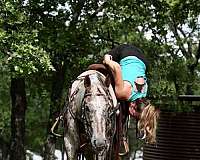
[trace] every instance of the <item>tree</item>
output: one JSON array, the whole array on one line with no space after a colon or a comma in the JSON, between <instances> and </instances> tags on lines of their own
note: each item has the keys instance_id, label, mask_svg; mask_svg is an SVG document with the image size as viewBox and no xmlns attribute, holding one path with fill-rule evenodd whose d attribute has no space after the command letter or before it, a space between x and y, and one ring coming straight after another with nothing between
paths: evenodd
<instances>
[{"instance_id":1,"label":"tree","mask_svg":"<svg viewBox=\"0 0 200 160\"><path fill-rule=\"evenodd\" d=\"M196 85L197 85L198 74L199 46L198 38L199 36L199 20L200 13L197 8L200 8L199 1L188 0L186 1L158 1L146 1L145 5L141 7L147 16L145 17L143 25L141 30L145 33L151 33L151 37L150 39L154 44L158 44L160 47L160 54L158 51L157 55L158 59L153 64L155 65L154 69L158 72L153 74L160 74L160 77L165 81L163 87L163 94L166 94L167 92L172 95L183 94L194 94L195 90L199 90ZM158 69L158 62L164 67L164 71ZM164 73L162 77L161 71ZM155 83L157 83L161 85L159 81ZM161 91L158 92L161 94Z\"/></svg>"},{"instance_id":2,"label":"tree","mask_svg":"<svg viewBox=\"0 0 200 160\"><path fill-rule=\"evenodd\" d=\"M25 134L25 114L27 106L25 87L25 76L28 76L42 70L46 71L48 70L52 70L53 68L46 53L37 43L37 31L27 29L27 18L23 11L23 4L19 1L11 2L13 1L2 1L0 9L1 17L0 21L2 28L0 31L0 40L1 52L4 56L2 57L5 65L9 68L9 72L11 77L11 97L12 101L11 124L11 134L10 155L10 159L25 160L24 136Z\"/></svg>"}]
</instances>

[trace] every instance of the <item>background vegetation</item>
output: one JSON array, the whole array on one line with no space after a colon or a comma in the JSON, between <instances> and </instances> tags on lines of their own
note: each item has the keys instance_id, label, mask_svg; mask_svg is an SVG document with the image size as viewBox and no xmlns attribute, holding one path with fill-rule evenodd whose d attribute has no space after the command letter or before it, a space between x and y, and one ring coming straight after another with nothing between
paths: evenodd
<instances>
[{"instance_id":1,"label":"background vegetation","mask_svg":"<svg viewBox=\"0 0 200 160\"><path fill-rule=\"evenodd\" d=\"M119 44L126 43L131 43L141 48L144 52L149 61L148 77L149 83L149 98L162 104L161 97L166 96L176 99L177 95L184 94L200 94L200 71L199 61L200 55L200 0L80 0L2 0L0 4L0 102L0 149L3 153L1 158L6 159L9 155L10 159L21 160L25 159L25 150L29 149L43 155L44 159L54 159L52 151L59 146L55 145L58 140L49 133L49 129L62 108L71 82L76 76L86 69L89 64L100 62L104 53Z\"/></svg>"}]
</instances>

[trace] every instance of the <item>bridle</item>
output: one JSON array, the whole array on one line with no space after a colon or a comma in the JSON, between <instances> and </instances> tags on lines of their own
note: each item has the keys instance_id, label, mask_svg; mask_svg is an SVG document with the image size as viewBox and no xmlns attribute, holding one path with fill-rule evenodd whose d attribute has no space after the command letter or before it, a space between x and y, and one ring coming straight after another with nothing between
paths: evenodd
<instances>
[{"instance_id":1,"label":"bridle","mask_svg":"<svg viewBox=\"0 0 200 160\"><path fill-rule=\"evenodd\" d=\"M106 101L104 118L106 119L106 124L109 124L111 123L111 117L113 114L114 110L114 106L110 103L109 102L113 99L109 97L111 97L108 93L107 95L103 93L96 93L88 92L87 94L86 92L82 101L81 110L81 121L84 125L86 127L85 129L86 133L90 138L92 137L90 121L87 117L88 112L87 109L87 100L85 100L89 97L94 96L100 96L104 97L105 101ZM107 126L109 125L105 125Z\"/></svg>"},{"instance_id":2,"label":"bridle","mask_svg":"<svg viewBox=\"0 0 200 160\"><path fill-rule=\"evenodd\" d=\"M109 126L111 127L109 128L107 128L106 131L106 136L111 138L110 139L109 141L112 143L113 137L114 134L116 129L115 126L116 121L115 120L115 114L117 111L118 107L116 106L114 106L114 102L112 98L111 94L108 88L108 87L105 86L101 84L102 90L103 88L104 93L101 92L101 90L97 90L99 91L95 93L92 93L92 91L88 92L85 91L84 95L81 101L81 105L80 112L78 115L72 111L72 106L69 106L68 109L69 113L71 114L72 118L83 124L85 130L85 134L87 138L86 143L81 145L80 149L89 143L90 143L90 140L88 140L92 137L91 128L91 124L90 120L87 115L88 114L87 105L87 98L93 96L103 96L103 99L104 97L106 103L105 108L105 114L104 114L106 121L106 127ZM73 101L80 89L77 84L77 87L70 96L69 99L70 102L73 103ZM84 77L78 77L80 78L76 80L78 80L81 82L83 79L84 81ZM103 82L102 81L102 79L98 77L99 81ZM103 153L105 151L104 149Z\"/></svg>"}]
</instances>

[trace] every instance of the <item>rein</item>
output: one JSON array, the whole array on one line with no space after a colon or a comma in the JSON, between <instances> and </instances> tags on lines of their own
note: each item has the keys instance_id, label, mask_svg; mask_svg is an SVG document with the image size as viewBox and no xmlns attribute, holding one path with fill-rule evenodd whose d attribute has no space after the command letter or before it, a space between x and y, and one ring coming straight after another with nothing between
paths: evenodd
<instances>
[{"instance_id":1,"label":"rein","mask_svg":"<svg viewBox=\"0 0 200 160\"><path fill-rule=\"evenodd\" d=\"M84 97L82 101L83 106L82 104L81 107L82 105L81 110L81 120L85 125L87 127L86 129L86 133L91 137L92 134L91 133L89 127L90 125L88 124L90 124L88 119L86 117L86 113L87 115L85 105L86 104L85 99L86 97L91 96L103 96L106 100L108 103L107 102L106 107L108 107L108 112L110 107L111 108L112 108L112 104L109 104L109 102L110 98L106 98L108 97L103 93L94 93L96 94L90 93L85 93ZM105 117L106 119L106 123L111 121L110 119L113 114L115 113L115 109L110 113L107 114L109 115ZM107 96L110 97L110 95Z\"/></svg>"},{"instance_id":2,"label":"rein","mask_svg":"<svg viewBox=\"0 0 200 160\"><path fill-rule=\"evenodd\" d=\"M89 126L90 126L89 123L90 123L88 119L86 117L85 104L83 103L86 103L85 100L86 97L91 96L101 96L105 97L105 98L107 102L106 106L108 107L108 112L106 117L106 124L110 124L112 126L108 129L107 134L107 136L110 137L110 147L109 152L110 150L109 156L110 154L109 159L111 160L112 149L114 138L114 136L116 132L116 117L115 115L119 109L119 105L115 106L113 106L114 103L111 95L107 87L102 86L103 89L105 93L101 93L100 89L98 93L93 93L89 92L84 94L84 99L83 97L82 104L83 104L81 108L82 108L81 111L82 115L81 120L85 125L83 125L87 127L86 129L85 127L86 133L86 134L90 136L91 138L91 134ZM88 141L80 146L80 149L84 147L91 142ZM101 155L105 152L106 148L101 153Z\"/></svg>"}]
</instances>

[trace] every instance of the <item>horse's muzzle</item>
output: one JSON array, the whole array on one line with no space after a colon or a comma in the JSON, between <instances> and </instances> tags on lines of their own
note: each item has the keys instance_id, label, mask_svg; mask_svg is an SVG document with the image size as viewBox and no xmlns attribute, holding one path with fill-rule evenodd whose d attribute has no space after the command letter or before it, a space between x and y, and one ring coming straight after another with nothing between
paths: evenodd
<instances>
[{"instance_id":1,"label":"horse's muzzle","mask_svg":"<svg viewBox=\"0 0 200 160\"><path fill-rule=\"evenodd\" d=\"M99 138L92 138L92 145L95 151L99 152L106 149L107 145L107 141L106 138L101 138L103 137Z\"/></svg>"}]
</instances>

